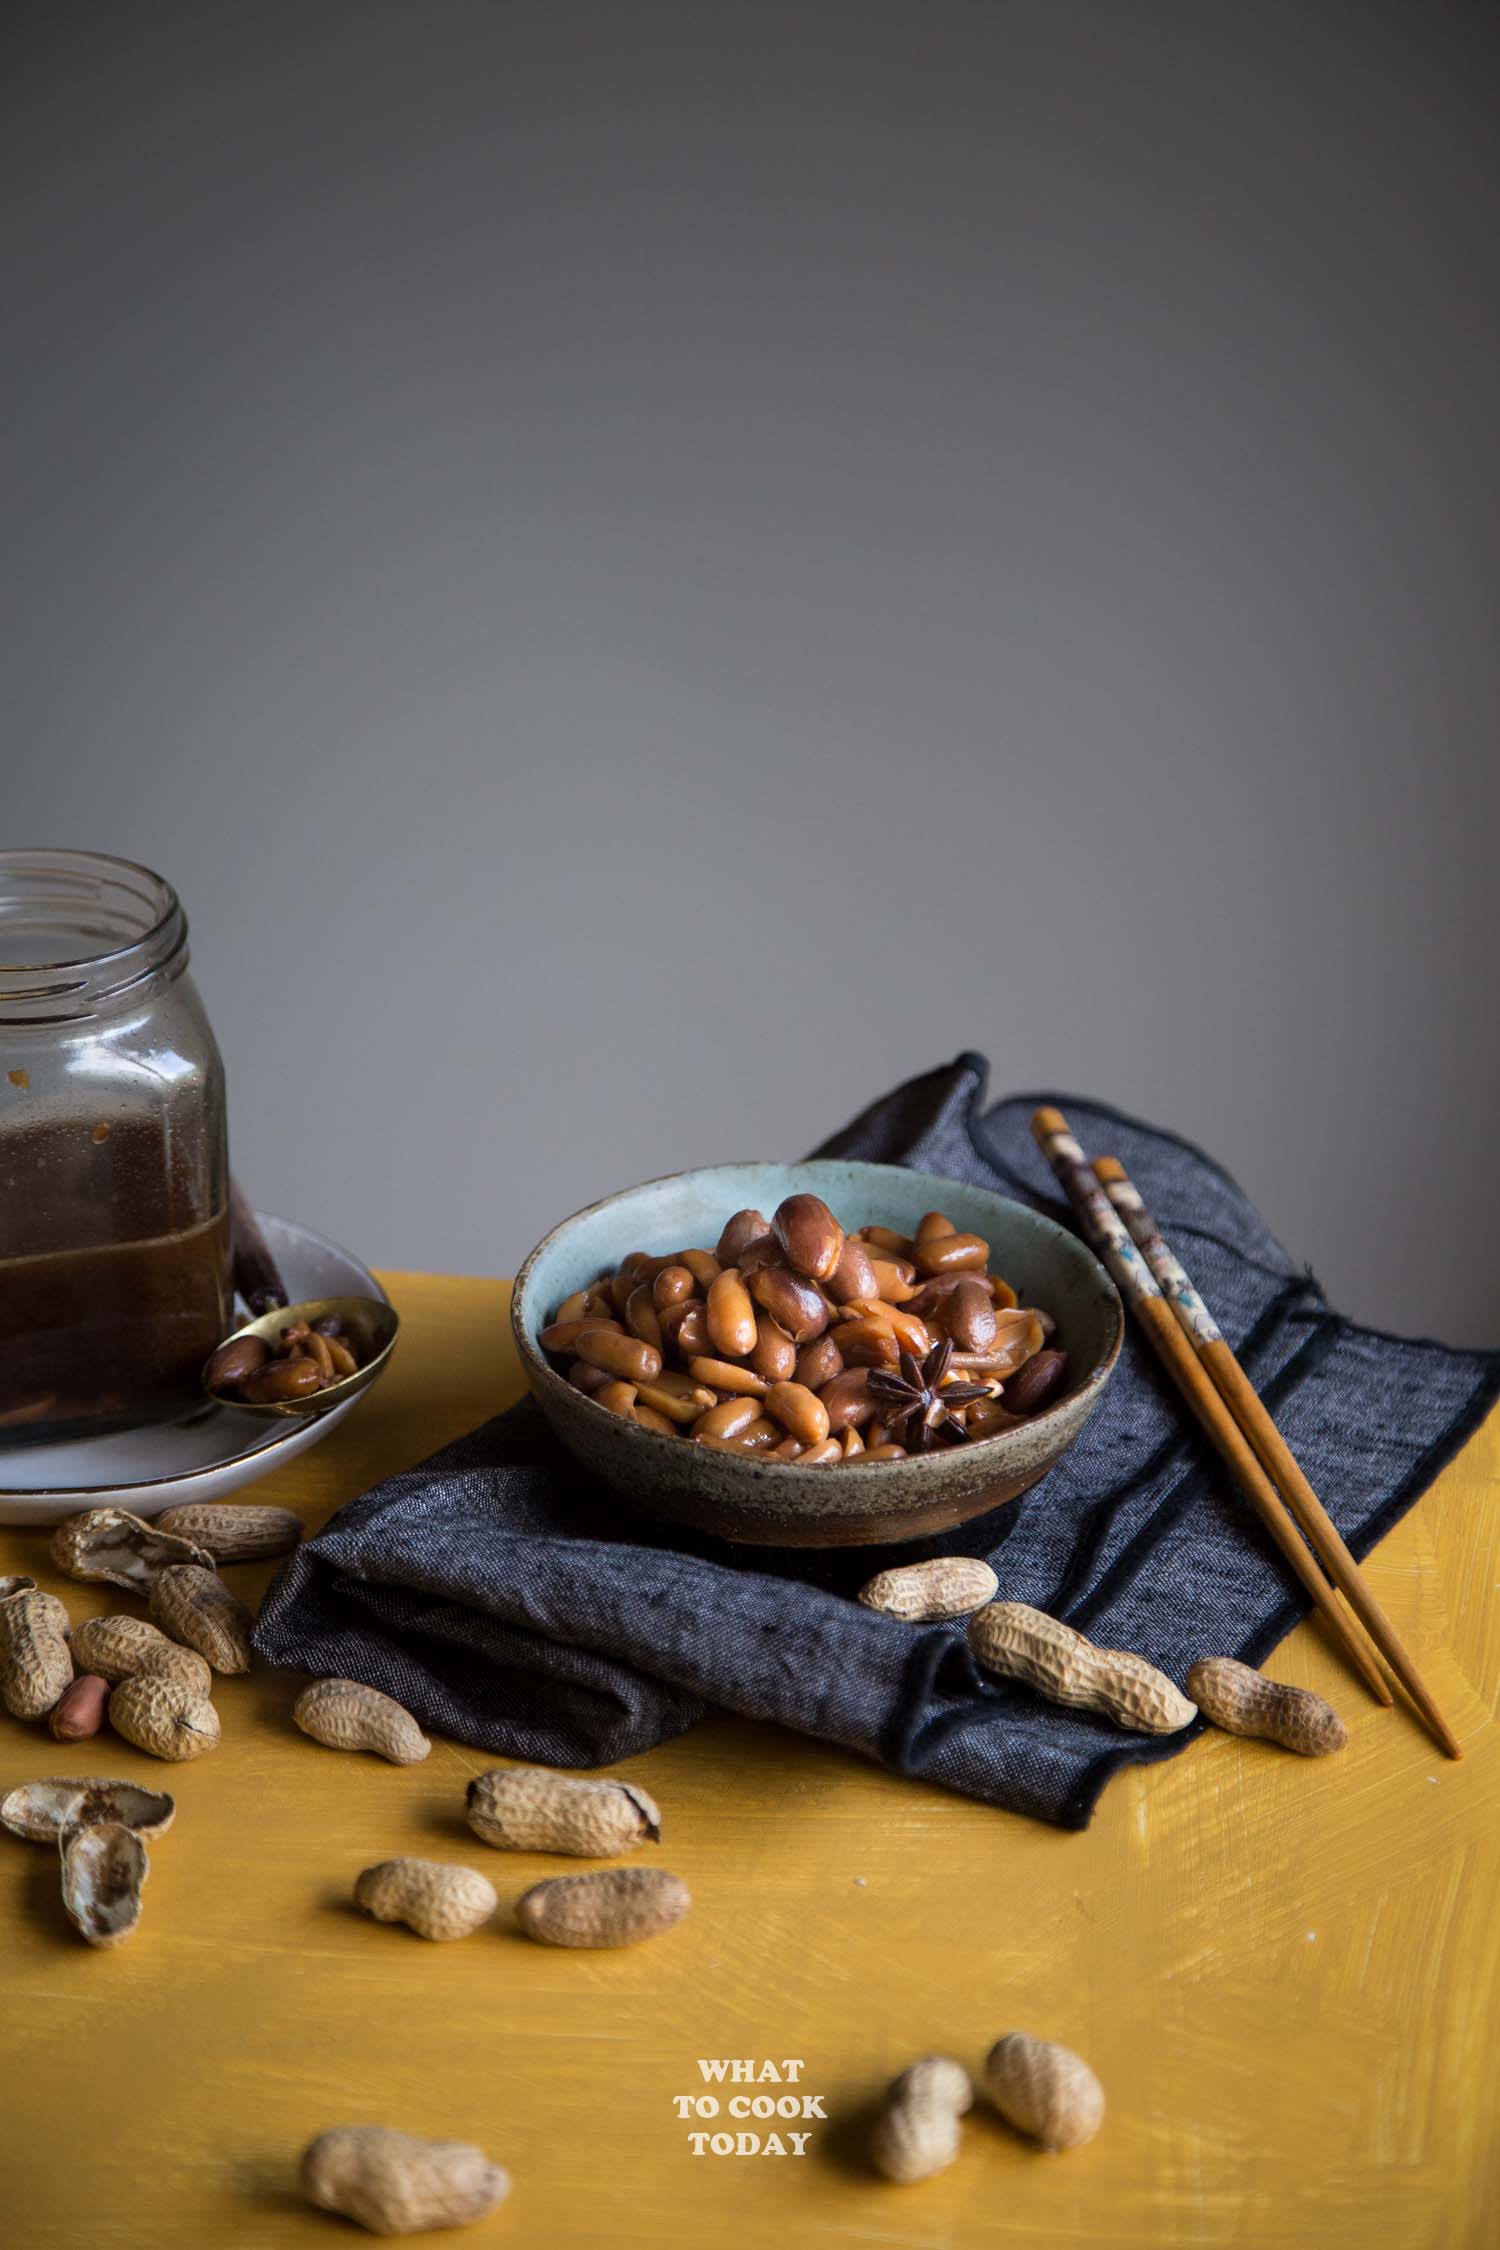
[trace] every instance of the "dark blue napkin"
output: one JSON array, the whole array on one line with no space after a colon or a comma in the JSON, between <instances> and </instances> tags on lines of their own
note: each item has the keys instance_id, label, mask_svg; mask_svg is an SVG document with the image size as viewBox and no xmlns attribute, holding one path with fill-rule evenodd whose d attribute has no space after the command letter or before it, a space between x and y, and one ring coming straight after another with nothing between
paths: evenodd
<instances>
[{"instance_id":1,"label":"dark blue napkin","mask_svg":"<svg viewBox=\"0 0 1500 2250\"><path fill-rule=\"evenodd\" d=\"M1108 1776L1122 1764L1174 1756L1192 1736L1136 1737L980 1673L958 1625L910 1627L860 1608L851 1596L876 1568L942 1551L986 1555L1003 1594L1063 1617L1101 1644L1140 1651L1181 1683L1196 1656L1230 1653L1257 1665L1310 1607L1226 1477L1133 1329L1103 1400L1070 1453L1024 1499L961 1531L915 1545L824 1554L740 1549L641 1522L561 1451L529 1401L347 1506L288 1560L263 1604L254 1643L269 1661L377 1685L442 1733L494 1753L559 1766L605 1766L684 1730L717 1706L831 1740L916 1777L1069 1827L1083 1827ZM1001 1190L1071 1224L1071 1214L1029 1135L1030 1113L1043 1100L1063 1106L1088 1151L1122 1158L1355 1554L1364 1555L1420 1496L1500 1394L1500 1355L1384 1336L1344 1321L1224 1172L1196 1147L1094 1102L1055 1094L1018 1095L982 1111L987 1065L972 1053L885 1096L814 1153L886 1160Z\"/></svg>"}]
</instances>

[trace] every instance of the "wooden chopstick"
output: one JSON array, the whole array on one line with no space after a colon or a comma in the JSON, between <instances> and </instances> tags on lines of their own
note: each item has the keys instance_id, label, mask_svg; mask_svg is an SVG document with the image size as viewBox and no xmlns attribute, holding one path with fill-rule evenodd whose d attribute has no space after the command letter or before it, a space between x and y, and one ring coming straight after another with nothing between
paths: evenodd
<instances>
[{"instance_id":1,"label":"wooden chopstick","mask_svg":"<svg viewBox=\"0 0 1500 2250\"><path fill-rule=\"evenodd\" d=\"M1147 1263L1181 1329L1268 1474L1274 1480L1323 1567L1355 1613L1444 1751L1454 1760L1463 1757L1462 1748L1345 1543L1182 1266L1161 1235L1142 1198L1117 1158L1098 1158L1092 1168Z\"/></svg>"},{"instance_id":2,"label":"wooden chopstick","mask_svg":"<svg viewBox=\"0 0 1500 2250\"><path fill-rule=\"evenodd\" d=\"M1061 1111L1043 1106L1031 1118L1032 1134L1069 1198L1093 1247L1107 1266L1158 1357L1314 1603L1323 1612L1329 1632L1377 1701L1389 1706L1394 1698L1375 1659L1297 1530L1295 1523L1182 1332L1128 1231L1090 1169Z\"/></svg>"},{"instance_id":3,"label":"wooden chopstick","mask_svg":"<svg viewBox=\"0 0 1500 2250\"><path fill-rule=\"evenodd\" d=\"M248 1197L231 1174L230 1183L230 1206L232 1277L235 1288L244 1301L253 1319L289 1303L285 1284Z\"/></svg>"}]
</instances>

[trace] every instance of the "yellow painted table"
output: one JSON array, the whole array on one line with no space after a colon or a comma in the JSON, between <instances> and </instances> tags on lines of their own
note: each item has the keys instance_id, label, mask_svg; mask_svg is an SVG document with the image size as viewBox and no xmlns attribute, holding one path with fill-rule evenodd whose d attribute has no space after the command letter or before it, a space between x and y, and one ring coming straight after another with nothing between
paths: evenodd
<instances>
[{"instance_id":1,"label":"yellow painted table","mask_svg":"<svg viewBox=\"0 0 1500 2250\"><path fill-rule=\"evenodd\" d=\"M51 1771L114 1771L176 1792L176 1828L155 1848L143 1927L118 1953L90 1952L62 1917L52 1854L0 1836L5 2085L0 2113L0 2242L9 2250L270 2250L356 2238L296 2198L297 2152L326 2124L366 2119L479 2142L514 2174L511 2202L468 2239L572 2250L889 2245L1238 2245L1250 2250L1477 2250L1500 2241L1500 1729L1500 1416L1371 1560L1371 1577L1469 1748L1449 1765L1407 1718L1371 1707L1306 1627L1275 1655L1276 1674L1330 1694L1351 1721L1348 1751L1323 1764L1212 1735L1176 1761L1115 1779L1088 1833L1066 1835L897 1778L819 1744L739 1721L716 1720L622 1769L660 1798L667 1834L658 1859L688 1880L696 1910L675 1933L617 1955L550 1952L517 1936L505 1908L530 1882L580 1864L487 1852L462 1824L463 1785L492 1759L446 1741L410 1770L319 1749L289 1726L298 1677L264 1672L220 1684L224 1745L202 1763L165 1768L112 1738L67 1749L0 1713L0 1783ZM397 1274L389 1282L408 1324L390 1376L342 1430L247 1496L297 1507L310 1528L367 1485L503 1405L519 1386L503 1337L501 1285ZM993 2036L1023 2027L1076 2046L1102 2075L1111 2111L1096 2143L1061 2159L1033 2154L981 2111L950 2174L898 2190L863 2169L857 2120L888 2074L932 2049L977 2062ZM688 2134L730 2125L678 2119L676 2097L705 2092L700 2058L800 2060L799 2085L827 2109L803 2156L694 2155ZM356 1915L349 1888L361 1866L401 1851L482 1865L504 1902L496 1924L461 1945L437 1946ZM30 1570L81 1614L113 1605L52 1572L42 1532L0 1533L0 1570ZM266 1574L240 1568L230 1578L253 1600Z\"/></svg>"}]
</instances>

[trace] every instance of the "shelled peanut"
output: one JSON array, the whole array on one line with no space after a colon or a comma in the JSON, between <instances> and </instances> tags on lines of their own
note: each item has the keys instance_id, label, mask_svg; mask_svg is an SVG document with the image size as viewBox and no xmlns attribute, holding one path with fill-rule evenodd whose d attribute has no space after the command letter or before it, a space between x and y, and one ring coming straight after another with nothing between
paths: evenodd
<instances>
[{"instance_id":1,"label":"shelled peanut","mask_svg":"<svg viewBox=\"0 0 1500 2250\"><path fill-rule=\"evenodd\" d=\"M731 1452L812 1466L891 1458L990 1436L1053 1404L1067 1385L1067 1355L1049 1344L1055 1325L1044 1311L1019 1307L1014 1289L989 1269L990 1245L933 1210L910 1237L874 1224L848 1234L821 1198L800 1193L784 1200L769 1221L754 1208L733 1214L713 1251L631 1252L616 1270L566 1298L539 1337L543 1349L566 1363L567 1380L602 1407L646 1428Z\"/></svg>"}]
</instances>

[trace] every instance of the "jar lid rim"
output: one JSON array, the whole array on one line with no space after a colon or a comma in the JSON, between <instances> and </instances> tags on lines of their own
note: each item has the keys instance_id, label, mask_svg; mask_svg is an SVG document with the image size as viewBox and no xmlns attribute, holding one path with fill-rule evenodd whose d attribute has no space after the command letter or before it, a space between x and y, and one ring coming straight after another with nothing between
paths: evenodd
<instances>
[{"instance_id":1,"label":"jar lid rim","mask_svg":"<svg viewBox=\"0 0 1500 2250\"><path fill-rule=\"evenodd\" d=\"M138 985L185 954L188 922L175 888L152 868L121 855L52 847L0 848L0 1020L31 1023L58 1019L47 1011L48 1002L62 1002L62 1016L75 1016ZM76 901L81 912L88 901L114 914L123 926L119 942L24 963L4 960L7 915L24 911L28 878L35 884L35 902L59 909ZM127 906L136 907L136 927L130 928Z\"/></svg>"}]
</instances>

